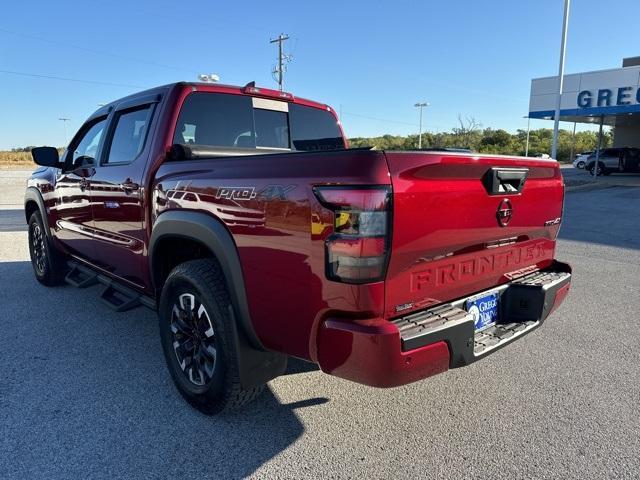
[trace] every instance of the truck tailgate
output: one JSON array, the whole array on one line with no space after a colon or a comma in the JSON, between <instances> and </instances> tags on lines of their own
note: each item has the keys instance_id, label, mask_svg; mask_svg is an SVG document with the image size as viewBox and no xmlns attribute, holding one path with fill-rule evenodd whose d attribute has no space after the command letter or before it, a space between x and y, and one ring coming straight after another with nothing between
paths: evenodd
<instances>
[{"instance_id":1,"label":"truck tailgate","mask_svg":"<svg viewBox=\"0 0 640 480\"><path fill-rule=\"evenodd\" d=\"M555 241L562 217L564 186L558 163L551 160L466 154L423 152L385 152L391 176L393 191L392 247L387 274L385 297L385 315L389 318L472 294L498 285L551 264L554 257Z\"/></svg>"}]
</instances>

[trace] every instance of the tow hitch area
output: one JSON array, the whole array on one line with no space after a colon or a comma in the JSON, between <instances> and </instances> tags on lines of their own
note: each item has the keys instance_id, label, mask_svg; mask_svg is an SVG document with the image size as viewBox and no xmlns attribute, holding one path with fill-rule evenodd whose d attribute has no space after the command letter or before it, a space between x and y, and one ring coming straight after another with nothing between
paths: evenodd
<instances>
[{"instance_id":1,"label":"tow hitch area","mask_svg":"<svg viewBox=\"0 0 640 480\"><path fill-rule=\"evenodd\" d=\"M467 365L535 329L546 319L558 301L562 300L571 281L571 271L568 265L555 261L550 268L526 275L502 286L407 316L393 321L400 331L403 351L408 351L440 341L446 341L449 347L451 356L451 368ZM495 304L491 302L492 308L497 308L497 315L494 322L484 323L478 321L478 298L495 297Z\"/></svg>"}]
</instances>

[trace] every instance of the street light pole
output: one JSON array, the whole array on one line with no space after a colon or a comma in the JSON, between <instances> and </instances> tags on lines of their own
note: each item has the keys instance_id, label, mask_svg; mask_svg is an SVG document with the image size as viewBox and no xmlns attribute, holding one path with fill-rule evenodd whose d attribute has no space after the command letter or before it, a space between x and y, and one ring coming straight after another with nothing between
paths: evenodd
<instances>
[{"instance_id":1,"label":"street light pole","mask_svg":"<svg viewBox=\"0 0 640 480\"><path fill-rule=\"evenodd\" d=\"M570 8L570 0L564 0L564 14L560 58L558 81L558 90L556 102L554 121L554 128L552 150L552 158L557 160L557 153L559 129L561 102L561 97L563 89L564 77L564 69L566 49L567 36Z\"/></svg>"},{"instance_id":2,"label":"street light pole","mask_svg":"<svg viewBox=\"0 0 640 480\"><path fill-rule=\"evenodd\" d=\"M526 145L525 150L525 157L528 157L529 152L530 138L530 115L529 117L528 115L522 118L528 118L527 127Z\"/></svg>"},{"instance_id":3,"label":"street light pole","mask_svg":"<svg viewBox=\"0 0 640 480\"><path fill-rule=\"evenodd\" d=\"M419 142L418 149L422 149L422 128L423 108L427 107L431 104L427 102L421 102L414 105L414 106L420 109L419 110Z\"/></svg>"}]
</instances>

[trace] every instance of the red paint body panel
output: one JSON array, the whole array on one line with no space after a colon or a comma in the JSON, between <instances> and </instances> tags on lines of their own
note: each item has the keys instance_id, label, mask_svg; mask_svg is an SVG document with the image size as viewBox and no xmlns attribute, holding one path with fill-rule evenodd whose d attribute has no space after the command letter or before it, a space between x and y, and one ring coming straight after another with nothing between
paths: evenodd
<instances>
[{"instance_id":1,"label":"red paint body panel","mask_svg":"<svg viewBox=\"0 0 640 480\"><path fill-rule=\"evenodd\" d=\"M333 375L367 385L381 388L396 387L447 371L449 367L450 357L447 344L442 341L407 352L402 352L399 332L394 325L380 318L362 322L351 322L340 320L328 319L322 326L319 337L320 346L318 360L323 371Z\"/></svg>"},{"instance_id":2,"label":"red paint body panel","mask_svg":"<svg viewBox=\"0 0 640 480\"><path fill-rule=\"evenodd\" d=\"M394 203L391 258L387 274L385 316L390 317L398 315L397 306L413 304L402 313L451 300L504 283L524 269L533 267L542 269L553 261L559 225L545 227L545 222L562 216L563 182L557 162L541 160L455 154L386 152L394 191ZM529 174L522 193L513 195L489 195L482 182L483 175L492 167L528 167ZM505 197L513 204L513 217L507 228L499 226L496 216L497 208Z\"/></svg>"},{"instance_id":3,"label":"red paint body panel","mask_svg":"<svg viewBox=\"0 0 640 480\"><path fill-rule=\"evenodd\" d=\"M315 355L315 333L321 320L330 312L338 313L346 317L381 316L384 299L383 284L347 285L326 280L324 270L324 235L311 235L312 212L330 226L333 216L317 202L311 186L320 183L377 184L388 181L386 163L382 152L339 152L269 155L267 162L263 155L182 162L167 162L158 170L153 188L158 206L156 216L169 209L186 208L210 213L225 222L237 245L243 271L252 319L256 332L266 347L311 360ZM257 197L240 203L248 213L263 212L264 224L253 228L234 224L234 217L222 217L216 210L226 207L216 196L221 188L239 188L248 186L255 189ZM192 201L166 199L166 193L173 190L196 193ZM286 199L265 199L261 192L273 192L286 191Z\"/></svg>"},{"instance_id":4,"label":"red paint body panel","mask_svg":"<svg viewBox=\"0 0 640 480\"><path fill-rule=\"evenodd\" d=\"M53 239L60 248L149 296L156 296L149 261L149 242L155 220L165 212L184 209L202 212L222 221L232 236L239 256L253 329L265 347L319 363L325 372L373 386L388 387L407 383L448 370L450 353L446 343L441 342L403 353L398 329L388 320L409 312L494 287L526 272L552 264L559 225L545 226L545 222L562 216L563 184L557 163L543 160L439 153L350 150L284 153L176 161L167 160L183 101L194 91L245 95L243 88L223 85L175 84L139 94L158 97L149 137L140 156L129 165L100 166L86 175L88 189L78 189L79 179L53 168L36 171L28 183L41 191ZM393 192L390 216L390 255L385 281L351 285L327 279L325 242L333 232L334 213L319 202L312 188L327 185L362 186L391 186ZM500 228L495 213L503 196L489 196L481 180L489 167L524 166L530 173L522 194L508 196L514 210L509 226ZM136 94L100 109L91 118L112 117L117 107L136 98ZM241 202L227 199L221 192L231 190L254 192ZM295 97L294 103L327 110L337 119L335 112L325 105ZM561 303L569 287L557 293L554 308ZM125 190L122 184L139 183L139 190Z\"/></svg>"},{"instance_id":5,"label":"red paint body panel","mask_svg":"<svg viewBox=\"0 0 640 480\"><path fill-rule=\"evenodd\" d=\"M563 303L569 292L570 288L570 283L559 290L557 293L552 307L550 313L552 313L559 308L562 303Z\"/></svg>"}]
</instances>

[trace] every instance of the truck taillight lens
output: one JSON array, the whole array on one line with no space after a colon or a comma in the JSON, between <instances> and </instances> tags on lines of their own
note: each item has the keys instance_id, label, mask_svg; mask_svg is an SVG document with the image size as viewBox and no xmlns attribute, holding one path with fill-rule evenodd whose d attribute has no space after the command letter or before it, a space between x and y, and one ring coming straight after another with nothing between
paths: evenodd
<instances>
[{"instance_id":1,"label":"truck taillight lens","mask_svg":"<svg viewBox=\"0 0 640 480\"><path fill-rule=\"evenodd\" d=\"M346 283L368 283L382 280L385 276L389 249L389 231L391 191L389 186L360 187L329 186L314 188L315 193L322 205L334 211L333 233L326 239L326 271L329 279Z\"/></svg>"}]
</instances>

